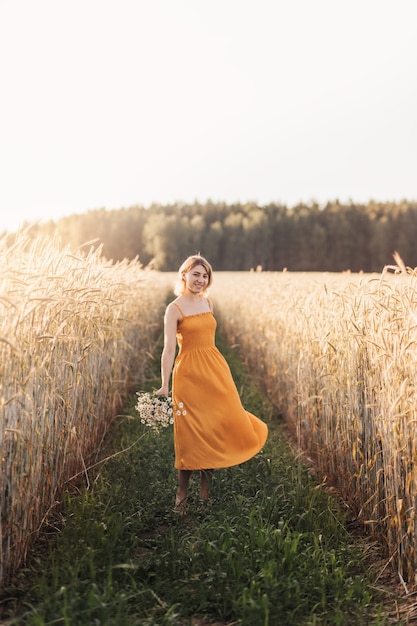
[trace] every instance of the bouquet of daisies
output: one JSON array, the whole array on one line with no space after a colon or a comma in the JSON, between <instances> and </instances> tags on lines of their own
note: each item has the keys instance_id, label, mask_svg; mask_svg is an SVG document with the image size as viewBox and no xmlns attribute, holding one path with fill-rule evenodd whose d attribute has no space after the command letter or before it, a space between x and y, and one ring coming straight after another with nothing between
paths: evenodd
<instances>
[{"instance_id":1,"label":"bouquet of daisies","mask_svg":"<svg viewBox=\"0 0 417 626\"><path fill-rule=\"evenodd\" d=\"M161 428L165 428L174 422L173 417L172 400L170 396L167 397L158 395L154 392L136 392L138 399L135 407L138 411L140 415L141 423L146 425L151 428L156 432L159 432Z\"/></svg>"}]
</instances>

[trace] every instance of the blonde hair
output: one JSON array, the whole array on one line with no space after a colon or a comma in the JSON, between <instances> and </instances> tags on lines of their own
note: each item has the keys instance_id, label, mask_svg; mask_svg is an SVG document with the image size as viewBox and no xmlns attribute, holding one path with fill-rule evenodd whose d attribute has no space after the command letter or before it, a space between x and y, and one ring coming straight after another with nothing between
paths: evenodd
<instances>
[{"instance_id":1,"label":"blonde hair","mask_svg":"<svg viewBox=\"0 0 417 626\"><path fill-rule=\"evenodd\" d=\"M186 285L184 275L189 272L195 267L199 265L203 266L206 271L208 275L208 283L206 288L202 294L205 297L207 297L209 288L212 283L212 277L213 271L211 266L209 262L203 257L199 255L191 255L183 262L178 271L178 275L176 281L174 291L175 295L179 296L184 294Z\"/></svg>"}]
</instances>

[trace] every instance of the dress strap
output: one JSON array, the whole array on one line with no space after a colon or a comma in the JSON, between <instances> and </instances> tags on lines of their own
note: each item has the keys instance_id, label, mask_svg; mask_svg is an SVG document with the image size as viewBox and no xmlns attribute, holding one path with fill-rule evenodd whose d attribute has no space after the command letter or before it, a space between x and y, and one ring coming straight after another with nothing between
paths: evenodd
<instances>
[{"instance_id":1,"label":"dress strap","mask_svg":"<svg viewBox=\"0 0 417 626\"><path fill-rule=\"evenodd\" d=\"M178 303L174 302L173 303L177 308L181 314L182 318L184 318L185 317L183 312L181 308Z\"/></svg>"}]
</instances>

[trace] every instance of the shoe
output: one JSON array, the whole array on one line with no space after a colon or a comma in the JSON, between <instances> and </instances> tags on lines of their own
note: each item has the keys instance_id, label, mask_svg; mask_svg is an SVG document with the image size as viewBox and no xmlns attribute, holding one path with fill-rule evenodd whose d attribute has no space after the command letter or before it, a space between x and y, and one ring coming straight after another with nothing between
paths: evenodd
<instances>
[{"instance_id":1,"label":"shoe","mask_svg":"<svg viewBox=\"0 0 417 626\"><path fill-rule=\"evenodd\" d=\"M201 498L200 496L198 510L201 512L206 512L210 510L211 506L211 500L208 498Z\"/></svg>"},{"instance_id":2,"label":"shoe","mask_svg":"<svg viewBox=\"0 0 417 626\"><path fill-rule=\"evenodd\" d=\"M175 501L175 505L173 511L178 514L182 516L186 516L186 513L187 495L186 497L182 499L177 496L176 495Z\"/></svg>"}]
</instances>

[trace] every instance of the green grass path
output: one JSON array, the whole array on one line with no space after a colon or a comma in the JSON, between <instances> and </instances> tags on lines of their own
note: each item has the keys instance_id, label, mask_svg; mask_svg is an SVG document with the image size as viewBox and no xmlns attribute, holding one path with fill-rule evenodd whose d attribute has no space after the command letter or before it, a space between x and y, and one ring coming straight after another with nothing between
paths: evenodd
<instances>
[{"instance_id":1,"label":"green grass path","mask_svg":"<svg viewBox=\"0 0 417 626\"><path fill-rule=\"evenodd\" d=\"M106 444L105 456L125 449L90 472L91 489L80 488L66 495L57 532L40 541L31 561L1 598L0 624L89 626L182 625L222 624L247 626L372 625L389 623L381 617L366 574L365 551L350 536L335 502L317 486L297 462L283 437L270 405L254 385L240 360L223 342L218 344L230 364L245 407L269 423L270 435L264 450L252 460L237 467L216 471L213 483L211 508L201 511L198 500L198 476L192 477L188 515L183 518L172 512L176 481L171 427L158 436L147 431L137 418L133 398L125 413L135 419L118 419ZM148 372L147 389L158 386L160 344L157 345L153 371Z\"/></svg>"}]
</instances>

